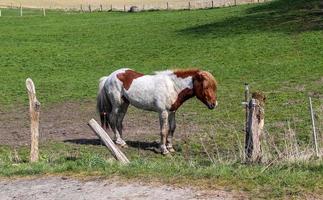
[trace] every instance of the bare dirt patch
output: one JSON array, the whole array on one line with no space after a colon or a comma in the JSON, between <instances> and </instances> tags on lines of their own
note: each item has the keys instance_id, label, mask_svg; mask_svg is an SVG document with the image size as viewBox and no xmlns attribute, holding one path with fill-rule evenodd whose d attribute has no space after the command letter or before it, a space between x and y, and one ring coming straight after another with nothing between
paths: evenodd
<instances>
[{"instance_id":1,"label":"bare dirt patch","mask_svg":"<svg viewBox=\"0 0 323 200\"><path fill-rule=\"evenodd\" d=\"M180 200L197 199L246 199L247 197L242 193L234 191L217 190L213 191L199 190L189 187L183 188L166 185L154 184L147 185L146 183L138 182L124 182L108 180L98 180L100 179L83 181L75 179L62 177L42 177L44 178L26 179L22 179L6 181L0 181L0 195L2 200L16 199L18 200L22 199L26 200L33 199L62 199L60 200L69 199L67 200L74 199L124 199L174 199Z\"/></svg>"},{"instance_id":2,"label":"bare dirt patch","mask_svg":"<svg viewBox=\"0 0 323 200\"><path fill-rule=\"evenodd\" d=\"M57 104L46 107L41 110L40 121L40 140L43 141L53 140L60 141L67 141L79 143L83 141L90 141L97 138L87 125L87 123L91 118L95 118L99 122L95 107L95 102L91 101L87 101L85 102L70 102ZM10 111L2 111L0 114L0 145L20 146L22 145L30 145L30 123L28 107L20 107ZM156 113L143 111L130 107L124 121L124 136L125 140L136 141L144 140L159 141L159 127L158 116ZM175 133L175 138L178 138L185 134L187 130L189 133L198 132L198 128L194 122L186 122L184 123L178 120L178 127ZM113 139L113 134L110 129L108 132Z\"/></svg>"}]
</instances>

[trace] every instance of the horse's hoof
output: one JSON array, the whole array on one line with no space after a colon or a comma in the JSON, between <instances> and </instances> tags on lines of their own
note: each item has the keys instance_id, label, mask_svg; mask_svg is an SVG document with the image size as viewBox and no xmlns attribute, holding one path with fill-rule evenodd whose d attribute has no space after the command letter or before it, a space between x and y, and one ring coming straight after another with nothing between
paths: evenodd
<instances>
[{"instance_id":1,"label":"horse's hoof","mask_svg":"<svg viewBox=\"0 0 323 200\"><path fill-rule=\"evenodd\" d=\"M170 152L168 151L163 151L165 152L161 152L163 156L171 156Z\"/></svg>"},{"instance_id":2,"label":"horse's hoof","mask_svg":"<svg viewBox=\"0 0 323 200\"><path fill-rule=\"evenodd\" d=\"M167 148L170 153L174 153L175 151L176 150L172 147L168 147L170 148Z\"/></svg>"}]
</instances>

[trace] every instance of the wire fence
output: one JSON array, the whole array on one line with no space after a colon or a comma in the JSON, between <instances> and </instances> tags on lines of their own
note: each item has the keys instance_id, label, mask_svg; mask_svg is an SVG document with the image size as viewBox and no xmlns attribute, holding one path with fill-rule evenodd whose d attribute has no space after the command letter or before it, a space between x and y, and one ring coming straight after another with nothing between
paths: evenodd
<instances>
[{"instance_id":1,"label":"wire fence","mask_svg":"<svg viewBox=\"0 0 323 200\"><path fill-rule=\"evenodd\" d=\"M13 8L20 9L25 8L48 9L58 9L80 11L86 12L101 11L138 11L161 10L191 10L200 9L215 8L232 6L244 4L262 3L270 0L181 0L183 1L175 0L171 1L163 0L152 1L142 0L109 1L95 0L90 2L82 0L66 1L52 1L46 0L42 1L32 0L24 1L24 0L17 2L18 1L12 2L4 0L0 3L0 8Z\"/></svg>"}]
</instances>

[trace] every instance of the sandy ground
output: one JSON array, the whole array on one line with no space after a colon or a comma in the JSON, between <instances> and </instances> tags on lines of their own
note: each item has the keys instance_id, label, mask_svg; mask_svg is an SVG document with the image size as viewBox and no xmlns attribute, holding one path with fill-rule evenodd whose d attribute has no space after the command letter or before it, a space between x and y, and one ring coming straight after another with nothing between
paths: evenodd
<instances>
[{"instance_id":1,"label":"sandy ground","mask_svg":"<svg viewBox=\"0 0 323 200\"><path fill-rule=\"evenodd\" d=\"M87 123L91 118L95 118L99 122L95 107L95 102L91 101L86 102L73 102L56 104L41 109L40 120L40 142L51 140L79 143L83 141L90 141L93 139L97 139L97 137L88 126ZM0 145L20 146L22 145L30 145L30 123L28 106L5 111L0 111ZM124 139L127 141L140 141L149 140L150 142L159 141L159 123L157 113L139 110L130 106L124 120ZM175 139L179 139L184 135L197 133L199 130L195 121L182 120L188 115L193 113L177 114L177 129L175 132ZM108 130L108 134L114 139L113 134L111 130Z\"/></svg>"},{"instance_id":2,"label":"sandy ground","mask_svg":"<svg viewBox=\"0 0 323 200\"><path fill-rule=\"evenodd\" d=\"M18 200L34 200L41 199L52 200L56 199L63 200L81 200L93 199L97 200L110 199L124 199L128 200L145 199L163 200L170 199L182 200L197 199L246 199L246 196L239 192L220 190L212 191L198 190L190 187L182 188L166 185L152 184L148 185L141 182L122 182L114 180L89 180L85 181L63 177L42 177L44 178L28 179L22 179L6 181L0 181L0 200L9 200L13 199Z\"/></svg>"}]
</instances>

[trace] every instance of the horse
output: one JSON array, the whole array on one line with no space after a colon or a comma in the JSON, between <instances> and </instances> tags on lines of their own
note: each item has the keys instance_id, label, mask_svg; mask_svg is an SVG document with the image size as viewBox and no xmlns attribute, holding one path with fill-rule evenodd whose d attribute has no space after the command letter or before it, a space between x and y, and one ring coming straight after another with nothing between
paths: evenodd
<instances>
[{"instance_id":1,"label":"horse","mask_svg":"<svg viewBox=\"0 0 323 200\"><path fill-rule=\"evenodd\" d=\"M169 70L157 72L147 75L140 73L128 68L122 68L111 73L110 75L100 78L99 83L99 89L97 97L97 109L100 115L101 122L101 126L105 129L111 128L115 135L115 143L125 148L127 145L122 136L122 123L129 105L145 110L157 112L159 114L160 130L160 138L161 136L160 147L161 153L165 155L171 152L175 152L172 142L174 132L176 128L175 113L185 101L195 96L210 109L214 109L218 105L217 100L217 82L211 73L197 69L177 70Z\"/></svg>"}]
</instances>

